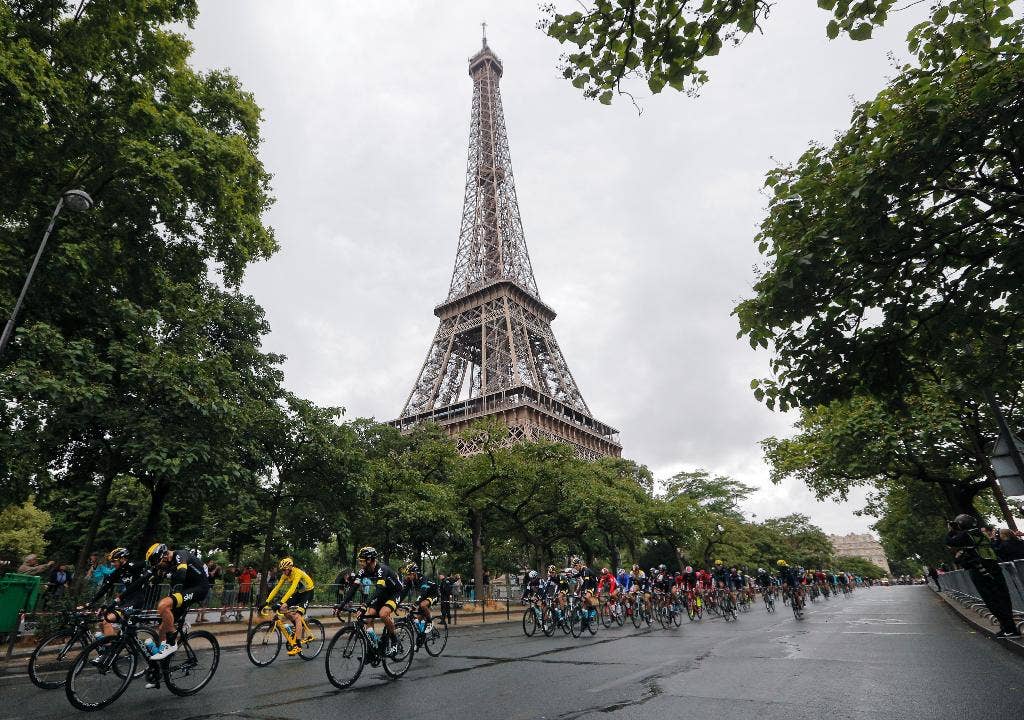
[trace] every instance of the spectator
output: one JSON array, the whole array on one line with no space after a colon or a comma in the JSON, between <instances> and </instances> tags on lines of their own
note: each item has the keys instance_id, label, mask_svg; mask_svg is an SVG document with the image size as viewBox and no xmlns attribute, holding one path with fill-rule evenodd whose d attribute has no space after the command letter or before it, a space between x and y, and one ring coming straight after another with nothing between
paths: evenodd
<instances>
[{"instance_id":1,"label":"spectator","mask_svg":"<svg viewBox=\"0 0 1024 720\"><path fill-rule=\"evenodd\" d=\"M107 576L111 575L115 570L113 564L104 556L101 561L98 553L93 552L90 556L89 567L86 577L90 593L95 594L103 583Z\"/></svg>"},{"instance_id":2,"label":"spectator","mask_svg":"<svg viewBox=\"0 0 1024 720\"><path fill-rule=\"evenodd\" d=\"M1003 528L996 532L992 542L999 561L1004 562L1008 562L1018 560L1024 560L1024 540L1021 539L1021 533L1015 533L1008 529Z\"/></svg>"},{"instance_id":3,"label":"spectator","mask_svg":"<svg viewBox=\"0 0 1024 720\"><path fill-rule=\"evenodd\" d=\"M39 564L37 554L29 554L24 557L21 565L17 573L29 575L44 575L50 571L54 564L52 560L44 564Z\"/></svg>"},{"instance_id":4,"label":"spectator","mask_svg":"<svg viewBox=\"0 0 1024 720\"><path fill-rule=\"evenodd\" d=\"M234 564L229 564L223 574L223 581L224 585L223 589L222 606L224 609L233 608L236 619L241 619L237 606L238 590L238 582L239 572Z\"/></svg>"},{"instance_id":5,"label":"spectator","mask_svg":"<svg viewBox=\"0 0 1024 720\"><path fill-rule=\"evenodd\" d=\"M466 595L469 601L472 602L476 600L475 593L476 589L475 584L475 577L470 577L465 584L465 589Z\"/></svg>"},{"instance_id":6,"label":"spectator","mask_svg":"<svg viewBox=\"0 0 1024 720\"><path fill-rule=\"evenodd\" d=\"M941 587L939 579L939 574L935 567L929 566L928 570L928 574L934 582L937 589L941 591Z\"/></svg>"},{"instance_id":7,"label":"spectator","mask_svg":"<svg viewBox=\"0 0 1024 720\"><path fill-rule=\"evenodd\" d=\"M464 590L462 581L461 574L455 574L453 585L453 601L457 603L461 602Z\"/></svg>"},{"instance_id":8,"label":"spectator","mask_svg":"<svg viewBox=\"0 0 1024 720\"><path fill-rule=\"evenodd\" d=\"M351 583L354 573L350 570L344 569L339 572L334 581L335 591L335 604L341 604L348 587Z\"/></svg>"},{"instance_id":9,"label":"spectator","mask_svg":"<svg viewBox=\"0 0 1024 720\"><path fill-rule=\"evenodd\" d=\"M211 590L214 590L214 585L216 581L221 579L223 571L212 558L204 563ZM206 622L205 617L205 612L214 596L214 592L210 592L204 600L200 603L195 622L196 623Z\"/></svg>"},{"instance_id":10,"label":"spectator","mask_svg":"<svg viewBox=\"0 0 1024 720\"><path fill-rule=\"evenodd\" d=\"M443 574L439 576L439 596L441 604L441 614L442 622L447 623L450 621L451 609L453 590L453 580Z\"/></svg>"},{"instance_id":11,"label":"spectator","mask_svg":"<svg viewBox=\"0 0 1024 720\"><path fill-rule=\"evenodd\" d=\"M47 599L51 602L59 600L63 597L72 578L72 574L69 565L65 563L61 563L56 565L49 575L47 590Z\"/></svg>"},{"instance_id":12,"label":"spectator","mask_svg":"<svg viewBox=\"0 0 1024 720\"><path fill-rule=\"evenodd\" d=\"M259 575L251 565L246 567L239 575L239 584L238 601L241 606L247 606L250 604L252 595L252 586Z\"/></svg>"},{"instance_id":13,"label":"spectator","mask_svg":"<svg viewBox=\"0 0 1024 720\"><path fill-rule=\"evenodd\" d=\"M1021 637L1013 620L1011 600L1002 571L998 563L996 554L985 532L977 527L977 519L969 514L960 514L951 523L944 543L953 550L956 562L967 570L981 598L1001 626L1001 631L995 636L1001 639Z\"/></svg>"}]
</instances>

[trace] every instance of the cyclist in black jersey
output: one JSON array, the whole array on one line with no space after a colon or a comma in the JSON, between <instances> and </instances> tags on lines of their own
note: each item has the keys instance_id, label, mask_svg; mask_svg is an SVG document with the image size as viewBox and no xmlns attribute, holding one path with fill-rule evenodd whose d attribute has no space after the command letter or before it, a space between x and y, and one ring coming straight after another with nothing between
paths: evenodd
<instances>
[{"instance_id":1,"label":"cyclist in black jersey","mask_svg":"<svg viewBox=\"0 0 1024 720\"><path fill-rule=\"evenodd\" d=\"M106 576L88 604L94 607L107 596L113 594L113 603L121 607L132 607L142 604L145 600L145 593L141 588L141 579L149 577L151 573L142 565L130 561L128 549L119 546L108 553L107 558L114 566L114 572ZM111 623L119 621L115 613L105 613L101 621L101 631L106 636L117 634ZM123 587L124 591L118 592Z\"/></svg>"},{"instance_id":2,"label":"cyclist in black jersey","mask_svg":"<svg viewBox=\"0 0 1024 720\"><path fill-rule=\"evenodd\" d=\"M187 612L191 605L200 603L206 598L210 585L205 566L199 559L187 551L171 550L163 543L155 543L147 550L146 559L154 571L148 582L155 585L166 577L170 578L171 594L158 602L157 611L162 621L158 629L159 644L150 656L154 661L168 657L177 650L175 625Z\"/></svg>"},{"instance_id":3,"label":"cyclist in black jersey","mask_svg":"<svg viewBox=\"0 0 1024 720\"><path fill-rule=\"evenodd\" d=\"M343 605L349 603L357 590L361 587L364 578L370 581L374 589L374 596L370 599L363 622L372 622L372 617L378 617L384 622L386 643L384 653L391 654L396 653L394 615L404 590L404 584L398 574L388 566L379 562L377 549L368 546L361 549L358 554L359 570L352 577L350 586L342 602Z\"/></svg>"},{"instance_id":4,"label":"cyclist in black jersey","mask_svg":"<svg viewBox=\"0 0 1024 720\"><path fill-rule=\"evenodd\" d=\"M414 592L417 596L415 602L425 622L424 632L430 633L432 629L432 618L430 610L431 605L438 600L439 588L437 584L421 574L419 566L415 563L409 563L402 569L402 573L405 577L405 581L411 596Z\"/></svg>"},{"instance_id":5,"label":"cyclist in black jersey","mask_svg":"<svg viewBox=\"0 0 1024 720\"><path fill-rule=\"evenodd\" d=\"M597 576L595 572L584 564L581 558L575 558L573 566L579 578L579 589L584 606L589 609L591 619L596 618L597 608L597 600L596 596L597 582Z\"/></svg>"}]
</instances>

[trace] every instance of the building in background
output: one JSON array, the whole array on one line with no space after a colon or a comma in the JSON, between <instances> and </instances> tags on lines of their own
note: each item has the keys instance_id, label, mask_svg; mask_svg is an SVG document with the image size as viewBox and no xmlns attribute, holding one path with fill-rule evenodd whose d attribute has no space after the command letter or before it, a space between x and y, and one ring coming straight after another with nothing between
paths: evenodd
<instances>
[{"instance_id":1,"label":"building in background","mask_svg":"<svg viewBox=\"0 0 1024 720\"><path fill-rule=\"evenodd\" d=\"M887 574L891 575L891 571L883 548L877 539L868 533L862 534L851 533L843 536L835 535L828 535L829 539L833 547L835 556L846 556L866 559L884 570Z\"/></svg>"}]
</instances>

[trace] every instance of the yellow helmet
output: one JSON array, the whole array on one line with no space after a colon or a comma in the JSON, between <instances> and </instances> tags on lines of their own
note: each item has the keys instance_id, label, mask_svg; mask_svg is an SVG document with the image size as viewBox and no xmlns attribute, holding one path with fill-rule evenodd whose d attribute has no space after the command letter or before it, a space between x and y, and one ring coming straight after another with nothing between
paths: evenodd
<instances>
[{"instance_id":1,"label":"yellow helmet","mask_svg":"<svg viewBox=\"0 0 1024 720\"><path fill-rule=\"evenodd\" d=\"M716 559L714 562L715 565L722 565L723 563L724 562L720 559Z\"/></svg>"},{"instance_id":2,"label":"yellow helmet","mask_svg":"<svg viewBox=\"0 0 1024 720\"><path fill-rule=\"evenodd\" d=\"M129 552L126 548L122 547L116 547L107 554L107 560L111 561L119 559L123 559L126 560L129 556Z\"/></svg>"},{"instance_id":3,"label":"yellow helmet","mask_svg":"<svg viewBox=\"0 0 1024 720\"><path fill-rule=\"evenodd\" d=\"M145 556L146 561L151 565L156 565L161 560L163 555L167 552L168 548L166 544L160 543L153 543L147 550Z\"/></svg>"},{"instance_id":4,"label":"yellow helmet","mask_svg":"<svg viewBox=\"0 0 1024 720\"><path fill-rule=\"evenodd\" d=\"M779 567L783 567L787 565L787 563L784 559L780 559L776 562Z\"/></svg>"},{"instance_id":5,"label":"yellow helmet","mask_svg":"<svg viewBox=\"0 0 1024 720\"><path fill-rule=\"evenodd\" d=\"M295 565L291 557L286 557L279 560L278 570L284 571L290 569Z\"/></svg>"}]
</instances>

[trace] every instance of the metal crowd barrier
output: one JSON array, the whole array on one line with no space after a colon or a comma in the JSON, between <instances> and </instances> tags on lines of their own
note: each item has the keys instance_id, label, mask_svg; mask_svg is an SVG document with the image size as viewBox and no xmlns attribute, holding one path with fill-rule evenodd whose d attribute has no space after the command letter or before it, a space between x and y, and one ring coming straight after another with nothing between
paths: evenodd
<instances>
[{"instance_id":1,"label":"metal crowd barrier","mask_svg":"<svg viewBox=\"0 0 1024 720\"><path fill-rule=\"evenodd\" d=\"M955 600L965 607L973 610L988 621L993 626L998 626L998 621L992 614L982 600L967 570L958 570L938 575L939 590ZM1014 618L1019 628L1024 632L1024 560L999 563L1011 598ZM929 584L934 582L929 578Z\"/></svg>"}]
</instances>

